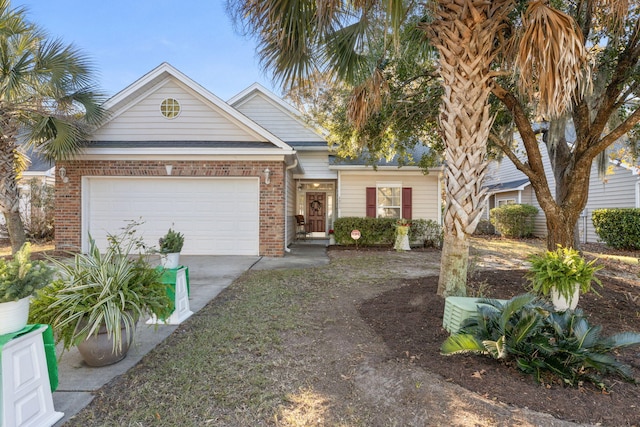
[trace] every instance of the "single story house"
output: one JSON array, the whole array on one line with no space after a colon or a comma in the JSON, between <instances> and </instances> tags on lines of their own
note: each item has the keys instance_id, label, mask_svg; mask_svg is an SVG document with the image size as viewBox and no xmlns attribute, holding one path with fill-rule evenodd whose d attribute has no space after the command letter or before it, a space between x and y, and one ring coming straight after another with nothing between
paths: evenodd
<instances>
[{"instance_id":1,"label":"single story house","mask_svg":"<svg viewBox=\"0 0 640 427\"><path fill-rule=\"evenodd\" d=\"M152 244L171 227L185 234L184 255L244 255L283 256L297 236L296 215L303 215L311 237L326 237L335 218L345 216L408 216L440 221L441 203L440 168L427 175L418 167L383 164L376 168L362 163L342 163L335 160L324 138L305 124L298 111L264 87L255 84L225 102L167 63L163 63L108 100L105 105L111 116L88 140L82 153L71 161L58 162L56 181L56 249L86 252L90 235L101 248L107 245L107 235L116 233L130 221L143 221L139 228L147 244Z\"/></svg>"},{"instance_id":2,"label":"single story house","mask_svg":"<svg viewBox=\"0 0 640 427\"><path fill-rule=\"evenodd\" d=\"M640 208L640 165L633 167L627 166L616 160L611 160L609 170L604 180L598 176L596 160L593 164L590 176L588 202L581 215L578 225L580 240L584 243L600 242L591 220L592 210L606 208ZM505 156L501 161L494 161L490 163L484 185L488 188L487 208L485 212L485 218L489 219L489 210L502 205L513 203L533 205L539 209L534 225L534 236L545 237L547 233L545 216L537 200L529 179ZM555 196L555 183L547 151L543 146L541 152L543 162L552 194Z\"/></svg>"}]
</instances>

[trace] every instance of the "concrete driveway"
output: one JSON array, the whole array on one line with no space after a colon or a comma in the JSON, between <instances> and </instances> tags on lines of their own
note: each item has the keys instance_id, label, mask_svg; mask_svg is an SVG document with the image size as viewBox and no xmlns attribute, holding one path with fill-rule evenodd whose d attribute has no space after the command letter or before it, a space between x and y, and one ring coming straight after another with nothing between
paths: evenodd
<instances>
[{"instance_id":1,"label":"concrete driveway","mask_svg":"<svg viewBox=\"0 0 640 427\"><path fill-rule=\"evenodd\" d=\"M103 367L90 367L86 365L75 347L64 354L58 365L59 386L53 394L53 402L55 411L64 413L64 417L54 425L60 426L92 401L94 392L116 377L124 373L134 366L151 350L176 330L179 325L147 325L142 321L138 323L135 341L124 360L112 365ZM252 256L181 256L180 263L188 267L190 288L189 307L194 313L200 310L243 273L252 269L257 270L287 268L304 268L328 263L326 252L326 240L291 245L291 251L281 258L275 258Z\"/></svg>"}]
</instances>

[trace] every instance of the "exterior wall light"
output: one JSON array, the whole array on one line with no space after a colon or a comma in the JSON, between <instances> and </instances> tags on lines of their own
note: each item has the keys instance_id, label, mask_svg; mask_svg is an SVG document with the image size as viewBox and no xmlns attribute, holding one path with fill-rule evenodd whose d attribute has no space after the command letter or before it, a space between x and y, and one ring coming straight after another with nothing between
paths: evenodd
<instances>
[{"instance_id":1,"label":"exterior wall light","mask_svg":"<svg viewBox=\"0 0 640 427\"><path fill-rule=\"evenodd\" d=\"M265 184L270 184L270 178L271 172L269 168L267 168L264 170L265 180Z\"/></svg>"},{"instance_id":2,"label":"exterior wall light","mask_svg":"<svg viewBox=\"0 0 640 427\"><path fill-rule=\"evenodd\" d=\"M58 174L60 178L61 178L63 183L67 183L69 182L69 178L66 175L66 168L62 167L58 170Z\"/></svg>"}]
</instances>

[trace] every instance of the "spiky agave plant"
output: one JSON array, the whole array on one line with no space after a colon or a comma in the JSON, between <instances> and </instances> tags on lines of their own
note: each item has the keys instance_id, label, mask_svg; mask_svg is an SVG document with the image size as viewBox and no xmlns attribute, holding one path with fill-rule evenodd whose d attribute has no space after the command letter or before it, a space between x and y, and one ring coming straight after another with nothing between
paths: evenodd
<instances>
[{"instance_id":1,"label":"spiky agave plant","mask_svg":"<svg viewBox=\"0 0 640 427\"><path fill-rule=\"evenodd\" d=\"M447 355L469 352L488 355L496 359L513 361L520 370L533 376L539 382L546 373L559 378L566 384L575 385L582 381L588 381L604 389L602 375L609 374L617 375L627 381L635 382L630 368L616 359L613 353L617 350L640 344L640 333L624 332L608 337L601 337L601 326L590 326L582 310L555 312L545 303L530 294L522 294L504 303L496 300L486 299L479 300L477 315L469 319L464 323L460 332L449 337L441 346L441 353Z\"/></svg>"}]
</instances>

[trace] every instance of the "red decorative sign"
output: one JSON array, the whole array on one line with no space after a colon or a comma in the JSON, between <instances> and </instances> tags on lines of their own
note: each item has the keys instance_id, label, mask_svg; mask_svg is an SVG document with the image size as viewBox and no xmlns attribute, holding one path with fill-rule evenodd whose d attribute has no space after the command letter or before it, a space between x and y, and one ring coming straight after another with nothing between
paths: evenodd
<instances>
[{"instance_id":1,"label":"red decorative sign","mask_svg":"<svg viewBox=\"0 0 640 427\"><path fill-rule=\"evenodd\" d=\"M361 234L359 230L352 230L351 234L351 238L355 240L358 240L361 236Z\"/></svg>"}]
</instances>

